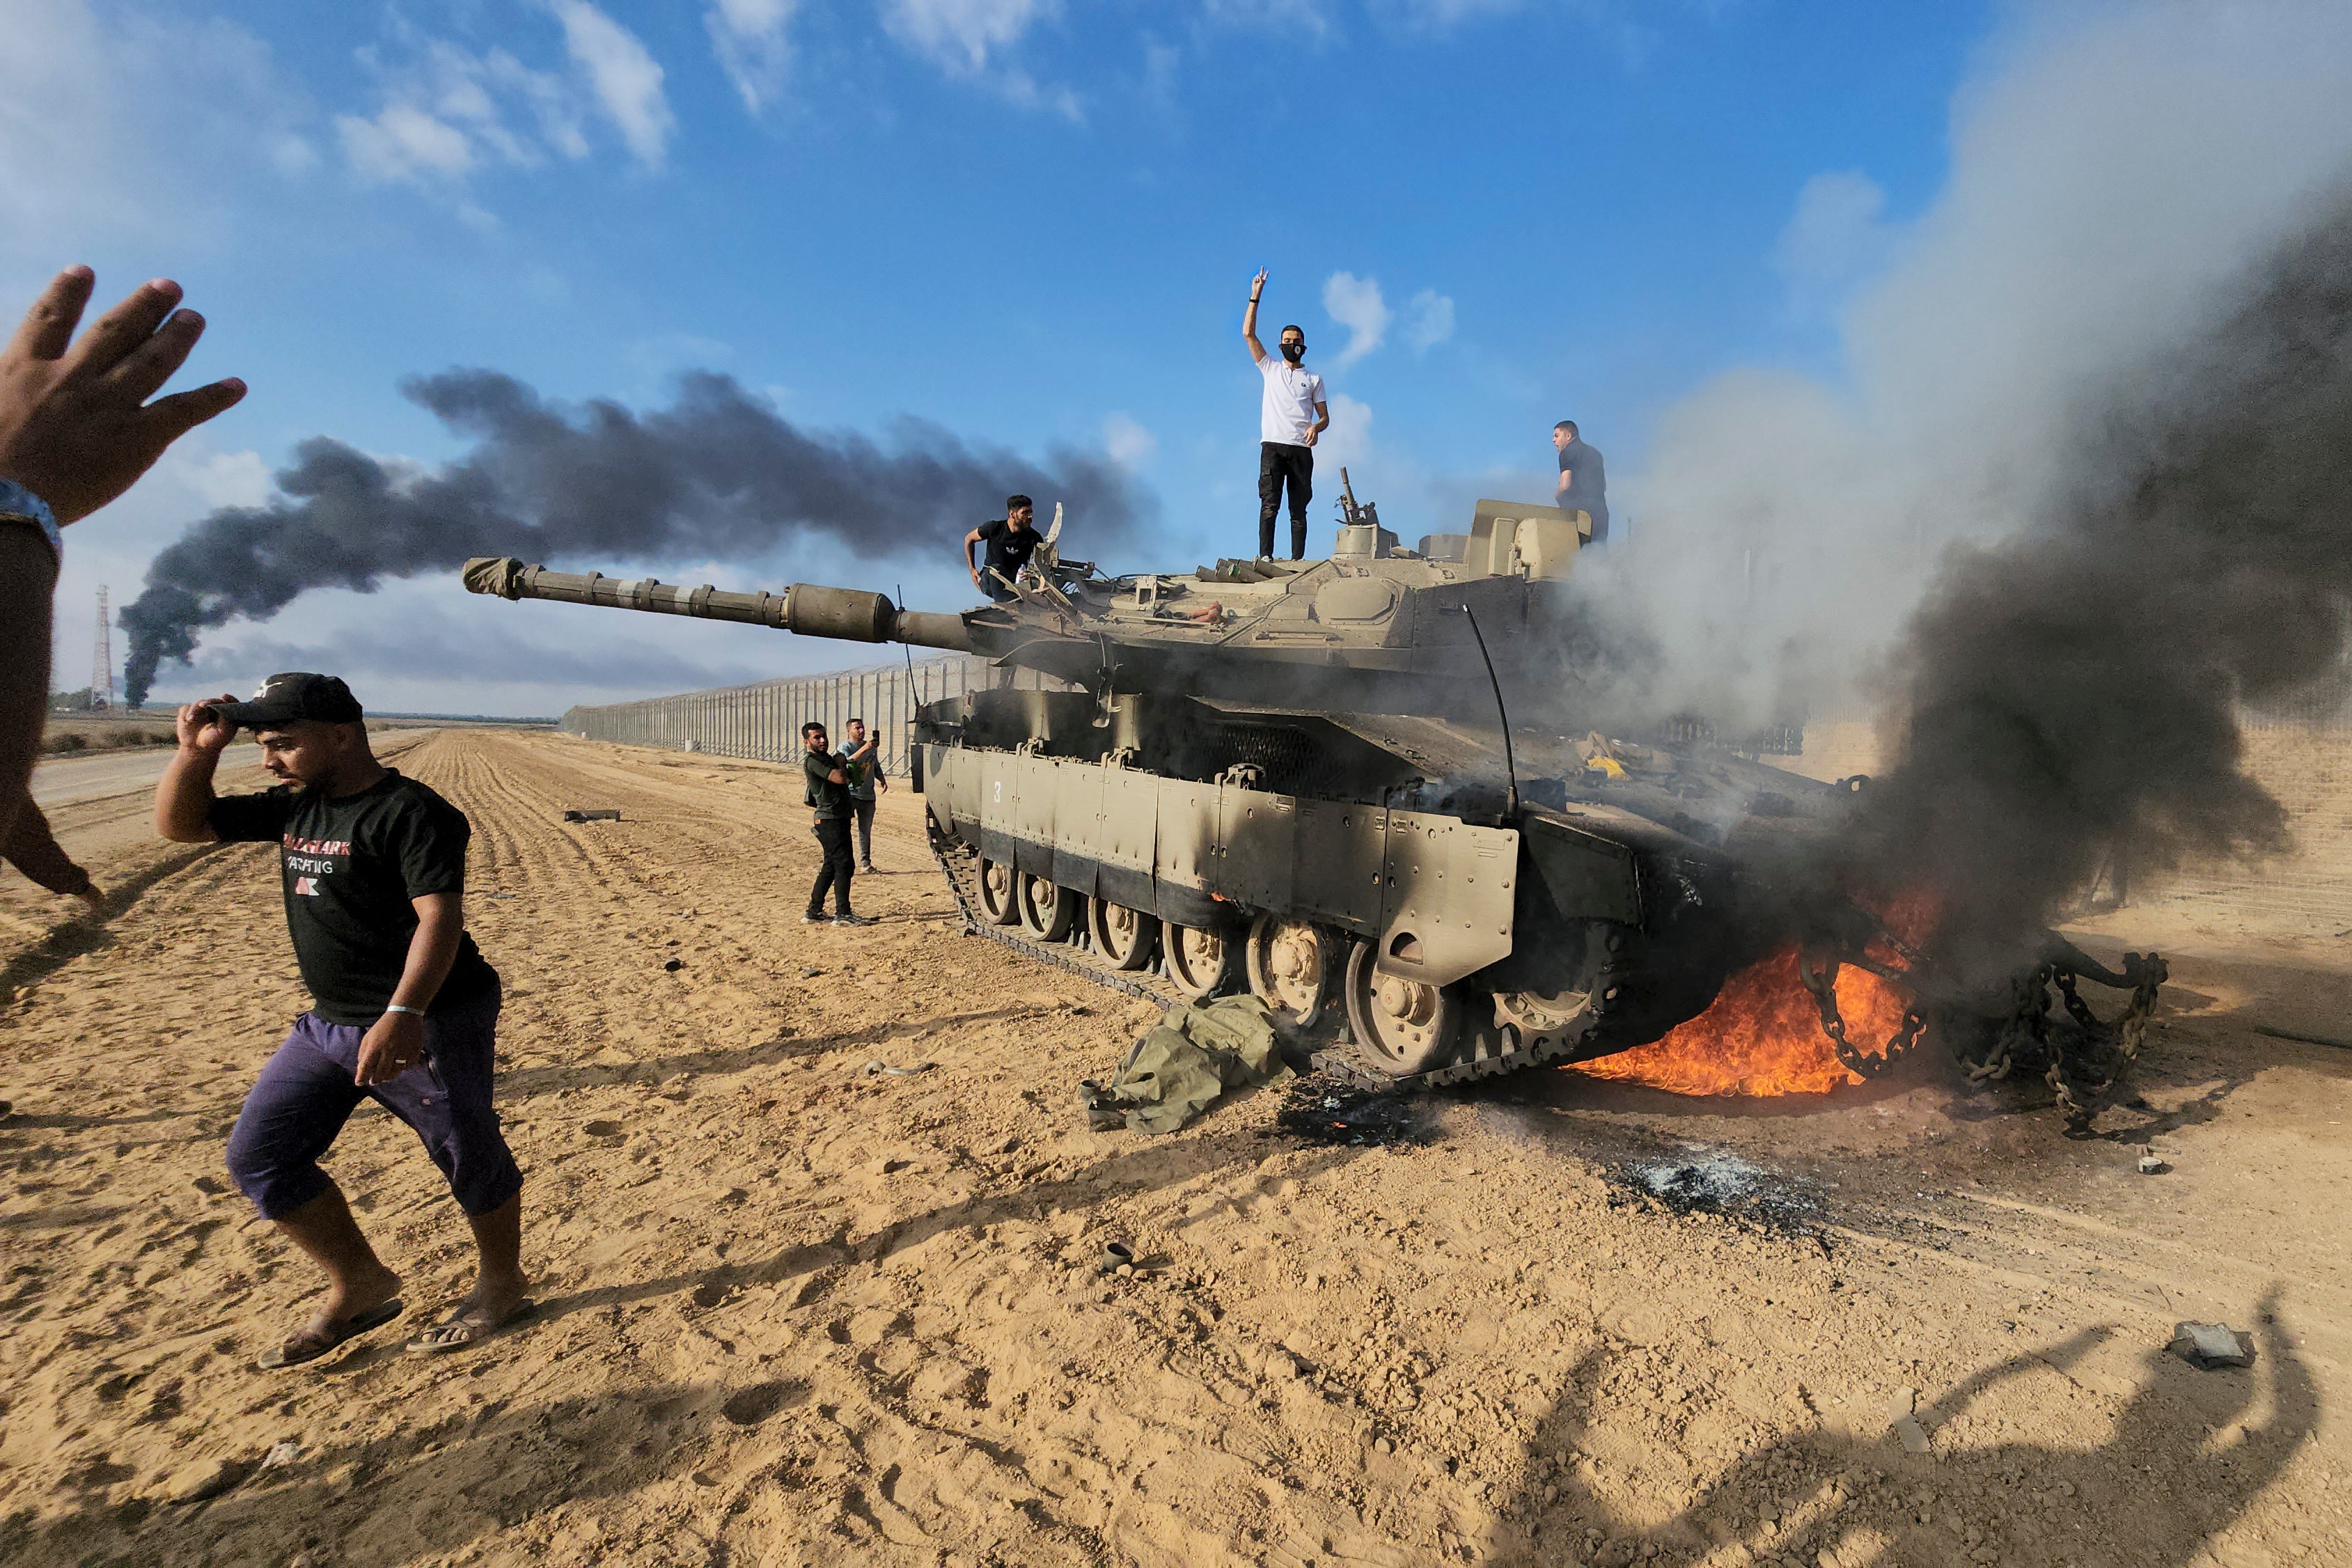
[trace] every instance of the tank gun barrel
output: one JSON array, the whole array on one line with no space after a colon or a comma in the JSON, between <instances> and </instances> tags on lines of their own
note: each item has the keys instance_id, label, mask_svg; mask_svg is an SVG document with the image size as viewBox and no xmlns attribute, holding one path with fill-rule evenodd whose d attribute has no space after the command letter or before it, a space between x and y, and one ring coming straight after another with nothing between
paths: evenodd
<instances>
[{"instance_id":1,"label":"tank gun barrel","mask_svg":"<svg viewBox=\"0 0 2352 1568\"><path fill-rule=\"evenodd\" d=\"M526 598L761 625L805 636L871 643L895 642L961 652L974 652L968 627L959 615L904 611L880 594L812 584L793 584L781 595L665 584L654 579L620 579L595 573L559 573L510 557L471 559L463 567L464 585L471 592L515 600Z\"/></svg>"}]
</instances>

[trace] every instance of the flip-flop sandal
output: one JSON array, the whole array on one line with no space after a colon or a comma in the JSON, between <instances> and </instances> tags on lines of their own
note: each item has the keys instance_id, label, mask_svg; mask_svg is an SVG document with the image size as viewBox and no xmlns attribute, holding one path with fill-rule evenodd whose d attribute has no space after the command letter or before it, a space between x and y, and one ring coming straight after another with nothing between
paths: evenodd
<instances>
[{"instance_id":1,"label":"flip-flop sandal","mask_svg":"<svg viewBox=\"0 0 2352 1568\"><path fill-rule=\"evenodd\" d=\"M256 1363L264 1370L283 1370L320 1359L358 1335L393 1321L404 1310L402 1299L394 1298L347 1318L323 1332L306 1327L261 1355Z\"/></svg>"},{"instance_id":2,"label":"flip-flop sandal","mask_svg":"<svg viewBox=\"0 0 2352 1568\"><path fill-rule=\"evenodd\" d=\"M431 1328L404 1346L407 1353L425 1355L447 1353L473 1346L509 1329L535 1313L536 1302L526 1299L496 1323L487 1323L458 1313Z\"/></svg>"}]
</instances>

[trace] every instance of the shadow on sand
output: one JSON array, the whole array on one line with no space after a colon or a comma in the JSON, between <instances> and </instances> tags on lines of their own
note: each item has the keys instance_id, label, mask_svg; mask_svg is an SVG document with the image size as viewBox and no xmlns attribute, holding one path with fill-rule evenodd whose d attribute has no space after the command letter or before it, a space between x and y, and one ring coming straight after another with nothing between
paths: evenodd
<instances>
[{"instance_id":1,"label":"shadow on sand","mask_svg":"<svg viewBox=\"0 0 2352 1568\"><path fill-rule=\"evenodd\" d=\"M2263 1327L2253 1369L2204 1371L2152 1348L2105 1443L2083 1450L2018 1440L1967 1445L1937 1433L2007 1383L2049 1370L2066 1377L2114 1331L2098 1328L1998 1363L1918 1408L1932 1452L1915 1456L1882 1434L1801 1433L1759 1445L1693 1488L1694 1499L1678 1515L1652 1524L1627 1520L1594 1491L1580 1460L1588 1426L1581 1394L1607 1357L1597 1352L1580 1365L1530 1443L1502 1525L1480 1541L1453 1546L1461 1558L1529 1568L1580 1563L1622 1568L1654 1552L1675 1563L1719 1552L1712 1561L1828 1568L1990 1563L2098 1568L2182 1568L2205 1559L2209 1543L2241 1517L2316 1431L2320 1405L2311 1375L2275 1326ZM2275 1298L2265 1301L2261 1322L2273 1324Z\"/></svg>"}]
</instances>

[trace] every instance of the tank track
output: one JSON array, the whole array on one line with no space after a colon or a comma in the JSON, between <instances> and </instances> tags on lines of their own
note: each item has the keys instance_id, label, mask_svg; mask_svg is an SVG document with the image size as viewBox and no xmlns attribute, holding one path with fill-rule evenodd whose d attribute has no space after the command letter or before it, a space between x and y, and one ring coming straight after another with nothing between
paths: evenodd
<instances>
[{"instance_id":1,"label":"tank track","mask_svg":"<svg viewBox=\"0 0 2352 1568\"><path fill-rule=\"evenodd\" d=\"M1466 1083L1542 1066L1587 1059L1643 1043L1660 1030L1642 1035L1633 999L1638 963L1627 963L1633 949L1612 953L1598 973L1590 1005L1559 1030L1540 1035L1515 1048L1507 1048L1507 1037L1487 1019L1472 1019L1458 1060L1402 1078L1374 1071L1354 1057L1355 1043L1340 1008L1337 1035L1312 1053L1313 1067L1357 1088L1374 1092L1413 1092ZM965 934L983 937L1023 955L1126 994L1174 1007L1185 1000L1159 965L1149 971L1120 971L1094 956L1082 930L1066 942L1050 944L984 919L978 897L979 853L970 846L944 836L927 820L927 838L955 900ZM1592 1047L1627 1035L1621 1043Z\"/></svg>"},{"instance_id":2,"label":"tank track","mask_svg":"<svg viewBox=\"0 0 2352 1568\"><path fill-rule=\"evenodd\" d=\"M926 822L930 846L957 904L966 935L982 936L1035 961L1081 976L1112 990L1172 1006L1184 1000L1159 967L1149 971L1120 971L1097 958L1084 941L1083 927L1071 940L1056 943L1041 942L1013 927L997 926L982 916L977 893L979 855L972 847L941 835L935 823Z\"/></svg>"},{"instance_id":3,"label":"tank track","mask_svg":"<svg viewBox=\"0 0 2352 1568\"><path fill-rule=\"evenodd\" d=\"M1607 1055L1647 1042L1664 1030L1643 1031L1636 1007L1638 961L1628 962L1638 951L1638 938L1612 953L1595 973L1588 1006L1557 1030L1539 1034L1515 1048L1507 1047L1507 1037L1489 1019L1474 1019L1467 1025L1460 1056L1455 1061L1415 1074L1394 1077L1368 1069L1344 1047L1317 1053L1315 1066L1367 1090L1409 1092L1451 1087L1549 1065L1560 1066Z\"/></svg>"}]
</instances>

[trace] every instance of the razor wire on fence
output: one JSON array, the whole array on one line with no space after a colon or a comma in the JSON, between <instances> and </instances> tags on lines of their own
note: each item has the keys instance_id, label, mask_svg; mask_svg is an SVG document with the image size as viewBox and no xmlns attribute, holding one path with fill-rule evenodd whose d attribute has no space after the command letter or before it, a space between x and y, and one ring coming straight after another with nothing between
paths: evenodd
<instances>
[{"instance_id":1,"label":"razor wire on fence","mask_svg":"<svg viewBox=\"0 0 2352 1568\"><path fill-rule=\"evenodd\" d=\"M1039 686L1043 679L1034 671L1000 668L974 657L954 654L902 663L605 705L572 707L558 722L560 730L593 740L789 763L802 756L801 725L811 721L825 725L830 742L838 750L852 718L862 718L880 743L878 757L885 773L903 777L908 773L911 728L919 706L982 689Z\"/></svg>"}]
</instances>

